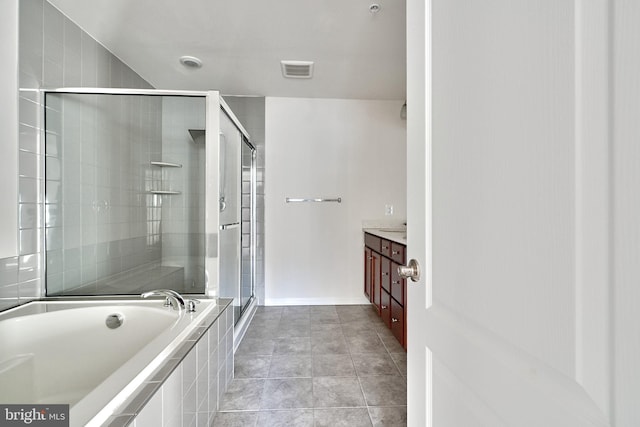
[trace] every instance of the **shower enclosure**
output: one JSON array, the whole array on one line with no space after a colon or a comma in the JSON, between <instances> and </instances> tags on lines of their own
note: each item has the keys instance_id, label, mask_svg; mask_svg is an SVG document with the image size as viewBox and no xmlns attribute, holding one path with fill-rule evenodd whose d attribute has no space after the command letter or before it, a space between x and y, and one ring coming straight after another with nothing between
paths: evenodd
<instances>
[{"instance_id":1,"label":"shower enclosure","mask_svg":"<svg viewBox=\"0 0 640 427\"><path fill-rule=\"evenodd\" d=\"M115 295L139 294L150 289L167 288L183 293L235 298L236 320L253 300L255 228L255 152L243 127L217 92L202 92L82 88L45 91L45 200L46 296Z\"/></svg>"}]
</instances>

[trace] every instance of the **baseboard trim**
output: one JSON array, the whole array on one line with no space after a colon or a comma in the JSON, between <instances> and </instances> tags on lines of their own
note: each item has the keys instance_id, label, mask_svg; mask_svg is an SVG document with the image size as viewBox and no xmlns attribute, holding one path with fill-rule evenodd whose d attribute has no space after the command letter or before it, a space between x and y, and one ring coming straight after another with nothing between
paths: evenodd
<instances>
[{"instance_id":1,"label":"baseboard trim","mask_svg":"<svg viewBox=\"0 0 640 427\"><path fill-rule=\"evenodd\" d=\"M303 305L361 305L370 303L363 295L362 297L350 298L273 298L265 298L265 306L280 306Z\"/></svg>"}]
</instances>

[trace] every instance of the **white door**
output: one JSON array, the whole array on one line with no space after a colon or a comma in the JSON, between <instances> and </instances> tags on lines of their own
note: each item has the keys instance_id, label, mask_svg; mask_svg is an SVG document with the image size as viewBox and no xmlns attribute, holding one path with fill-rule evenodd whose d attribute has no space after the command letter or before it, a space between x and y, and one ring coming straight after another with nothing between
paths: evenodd
<instances>
[{"instance_id":1,"label":"white door","mask_svg":"<svg viewBox=\"0 0 640 427\"><path fill-rule=\"evenodd\" d=\"M417 283L408 282L408 426L533 426L640 426L640 190L640 53L640 2L595 0L407 0L408 87L408 255L421 263L422 277Z\"/></svg>"}]
</instances>

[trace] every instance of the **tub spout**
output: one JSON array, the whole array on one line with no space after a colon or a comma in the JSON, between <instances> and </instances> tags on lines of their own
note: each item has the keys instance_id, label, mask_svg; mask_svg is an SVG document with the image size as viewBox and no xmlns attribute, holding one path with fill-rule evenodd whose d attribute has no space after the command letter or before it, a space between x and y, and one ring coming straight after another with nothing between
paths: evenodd
<instances>
[{"instance_id":1,"label":"tub spout","mask_svg":"<svg viewBox=\"0 0 640 427\"><path fill-rule=\"evenodd\" d=\"M165 296L169 304L176 310L185 309L186 304L184 298L177 292L172 290L166 289L159 289L146 292L141 294L141 298L147 298L151 296Z\"/></svg>"}]
</instances>

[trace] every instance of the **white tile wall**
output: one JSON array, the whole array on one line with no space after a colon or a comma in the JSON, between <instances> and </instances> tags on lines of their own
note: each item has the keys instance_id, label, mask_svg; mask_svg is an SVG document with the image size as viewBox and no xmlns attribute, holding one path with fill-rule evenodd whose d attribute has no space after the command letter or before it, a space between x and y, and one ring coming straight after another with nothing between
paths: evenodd
<instances>
[{"instance_id":1,"label":"white tile wall","mask_svg":"<svg viewBox=\"0 0 640 427\"><path fill-rule=\"evenodd\" d=\"M230 304L228 307L183 359L179 365L137 415L130 425L135 427L182 426L195 426L199 427L210 426L219 406L220 398L224 393L233 377L233 308ZM218 357L221 353L225 357Z\"/></svg>"},{"instance_id":2,"label":"white tile wall","mask_svg":"<svg viewBox=\"0 0 640 427\"><path fill-rule=\"evenodd\" d=\"M154 185L155 178L150 162L161 148L161 131L162 99L157 97L51 94L47 96L46 184L47 196L45 208L47 212L46 230L48 251L62 251L62 287L48 287L48 295L72 292L81 285L83 293L126 293L126 289L113 286L106 290L102 279L134 268L160 264L161 259L159 225L161 200L155 197L139 197ZM62 227L62 232L56 232L57 227Z\"/></svg>"},{"instance_id":3,"label":"white tile wall","mask_svg":"<svg viewBox=\"0 0 640 427\"><path fill-rule=\"evenodd\" d=\"M157 184L160 188L181 191L179 195L163 197L161 214L162 220L162 264L184 267L185 283L194 284L204 290L204 268L203 264L204 250L203 234L205 229L205 217L204 202L205 190L203 177L205 168L204 144L194 142L187 129L205 129L205 98L165 97L163 101L162 132L162 147L156 154L155 160L181 164L183 168L158 168L161 178Z\"/></svg>"},{"instance_id":4,"label":"white tile wall","mask_svg":"<svg viewBox=\"0 0 640 427\"><path fill-rule=\"evenodd\" d=\"M174 371L169 378L163 385L161 391L163 402L162 406L163 426L173 426L180 425L182 421L182 368L180 367ZM145 407L141 412L141 415L148 411L153 411L153 408L149 408ZM144 415L140 423L136 423L136 427L143 427Z\"/></svg>"},{"instance_id":5,"label":"white tile wall","mask_svg":"<svg viewBox=\"0 0 640 427\"><path fill-rule=\"evenodd\" d=\"M20 88L19 111L19 171L19 194L15 206L10 203L4 208L14 207L19 213L18 235L20 240L20 256L42 254L44 220L33 213L41 211L44 195L44 184L41 165L44 160L43 142L41 136L42 126L38 112L42 100L34 90L44 87L79 86L122 87L141 88L152 88L149 84L63 15L45 0L19 0L19 78ZM22 283L17 275L19 257L0 258L0 309L28 301L43 294L43 264L34 271L29 266L29 280Z\"/></svg>"},{"instance_id":6,"label":"white tile wall","mask_svg":"<svg viewBox=\"0 0 640 427\"><path fill-rule=\"evenodd\" d=\"M164 397L162 392L157 392L145 406L145 408L137 417L135 421L136 426L163 426L163 397Z\"/></svg>"}]
</instances>

